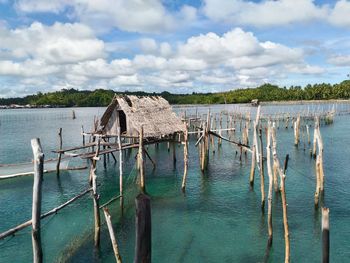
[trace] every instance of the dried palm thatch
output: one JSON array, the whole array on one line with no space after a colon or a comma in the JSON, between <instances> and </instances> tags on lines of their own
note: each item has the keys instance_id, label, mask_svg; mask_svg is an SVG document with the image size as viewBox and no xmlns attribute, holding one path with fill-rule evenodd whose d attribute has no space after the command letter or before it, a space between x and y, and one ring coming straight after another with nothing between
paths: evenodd
<instances>
[{"instance_id":1,"label":"dried palm thatch","mask_svg":"<svg viewBox=\"0 0 350 263\"><path fill-rule=\"evenodd\" d=\"M185 132L185 126L172 110L170 105L167 100L159 96L146 97L130 96L115 96L103 115L100 124L101 127L100 132L106 135L117 135L119 126L123 135L132 136L138 136L141 126L143 126L144 133L144 137L159 137L159 138L179 132Z\"/></svg>"}]
</instances>

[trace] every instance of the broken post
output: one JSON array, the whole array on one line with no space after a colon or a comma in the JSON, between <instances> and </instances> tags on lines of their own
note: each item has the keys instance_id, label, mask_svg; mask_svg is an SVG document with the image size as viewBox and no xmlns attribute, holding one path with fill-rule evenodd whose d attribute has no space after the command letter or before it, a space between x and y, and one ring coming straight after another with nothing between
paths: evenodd
<instances>
[{"instance_id":1,"label":"broken post","mask_svg":"<svg viewBox=\"0 0 350 263\"><path fill-rule=\"evenodd\" d=\"M37 138L31 140L31 144L33 152L34 158L34 177L33 190L32 213L32 235L33 257L33 263L41 263L43 260L43 255L41 243L41 228L40 230L41 225L40 221L41 211L42 187L43 172L44 162L44 156L40 142L41 141Z\"/></svg>"},{"instance_id":2,"label":"broken post","mask_svg":"<svg viewBox=\"0 0 350 263\"><path fill-rule=\"evenodd\" d=\"M135 226L136 231L135 244L135 254L134 263L151 263L151 249L152 245L151 241L151 211L150 198L142 193L137 196L135 201L136 205Z\"/></svg>"},{"instance_id":3,"label":"broken post","mask_svg":"<svg viewBox=\"0 0 350 263\"><path fill-rule=\"evenodd\" d=\"M58 159L56 167L56 175L59 176L60 170L60 165L62 153L60 152L58 154ZM59 128L58 136L59 138L59 150L61 151L62 149L62 128Z\"/></svg>"},{"instance_id":4,"label":"broken post","mask_svg":"<svg viewBox=\"0 0 350 263\"><path fill-rule=\"evenodd\" d=\"M330 246L329 231L329 208L327 208L323 207L322 210L322 262L325 263L329 263L329 250Z\"/></svg>"}]
</instances>

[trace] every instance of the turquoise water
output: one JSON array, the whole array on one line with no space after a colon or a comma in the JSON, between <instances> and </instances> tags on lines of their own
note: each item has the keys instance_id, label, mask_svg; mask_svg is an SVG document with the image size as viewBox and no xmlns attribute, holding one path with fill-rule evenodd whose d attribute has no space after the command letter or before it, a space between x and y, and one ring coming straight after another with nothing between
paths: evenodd
<instances>
[{"instance_id":1,"label":"turquoise water","mask_svg":"<svg viewBox=\"0 0 350 263\"><path fill-rule=\"evenodd\" d=\"M149 145L148 151L157 164L155 171L150 162L146 163L146 182L147 192L151 196L152 212L152 262L264 262L267 239L267 214L262 214L260 207L260 183L257 170L254 190L249 187L250 155L241 162L233 145L223 142L221 148L211 155L208 170L203 175L199 169L198 151L194 144L196 139L193 135L190 140L189 172L185 196L180 190L183 170L182 146L177 147L177 162L175 167L172 162L172 154L167 151L166 144L160 144L158 148ZM32 157L30 138L40 137L47 159L56 156L49 152L57 147L57 129L63 127L63 143L65 147L80 145L82 140L80 133L81 125L87 130L91 127L94 115L101 116L104 108L76 108L77 120L71 120L71 109L4 110L0 112L0 163L12 163L30 161ZM280 160L289 152L290 160L286 183L292 262L321 262L321 224L320 211L314 211L313 199L315 184L314 160L309 157L309 146L295 148L292 129L285 130L281 125L277 135ZM331 262L348 262L350 255L350 161L349 157L350 135L350 115L337 116L333 125L320 127L324 142L325 193L324 202L330 209L331 241ZM87 196L60 211L57 215L44 219L42 223L42 238L45 262L114 262L113 253L105 223L102 228L101 239L101 250L93 250L93 212L91 196ZM121 216L118 201L109 205L121 254L124 262L132 262L134 253L134 198L138 192L135 182L136 174L134 166L136 152L124 152L124 172L127 195L125 215ZM32 176L0 181L0 233L31 218ZM54 173L44 174L42 210L47 211L69 199L88 187L88 170L76 171L62 171L59 180ZM32 255L30 227L10 238L0 241L0 262L31 262ZM103 203L119 193L118 165L111 158L105 170L101 161L97 168L98 188ZM273 195L273 221L274 233L273 246L267 262L282 262L284 258L284 245L281 201L279 195ZM302 109L318 110L322 107L332 106L299 105L295 106L267 106L262 108L263 115L269 112L298 111ZM223 109L232 109L255 112L256 108L235 105L210 107L213 112ZM85 165L84 160L71 160L71 165ZM347 105L338 105L338 110L346 109ZM207 108L199 108L199 113L205 113ZM194 112L194 107L186 110ZM175 110L181 112L183 107ZM267 179L265 188L267 192Z\"/></svg>"}]
</instances>

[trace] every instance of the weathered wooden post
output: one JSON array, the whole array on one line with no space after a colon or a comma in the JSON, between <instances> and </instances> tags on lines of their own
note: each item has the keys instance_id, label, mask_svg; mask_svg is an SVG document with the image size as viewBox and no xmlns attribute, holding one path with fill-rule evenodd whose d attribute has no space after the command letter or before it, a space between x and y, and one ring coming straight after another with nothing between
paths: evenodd
<instances>
[{"instance_id":1,"label":"weathered wooden post","mask_svg":"<svg viewBox=\"0 0 350 263\"><path fill-rule=\"evenodd\" d=\"M257 127L259 122L261 106L258 106L255 123L254 121L253 124L253 143L251 161L252 161L250 175L250 185L253 186L254 184L255 166L256 160L259 164L259 158L257 140Z\"/></svg>"},{"instance_id":2,"label":"weathered wooden post","mask_svg":"<svg viewBox=\"0 0 350 263\"><path fill-rule=\"evenodd\" d=\"M299 143L300 139L300 116L299 114L295 122L294 123L294 145L297 147Z\"/></svg>"},{"instance_id":3,"label":"weathered wooden post","mask_svg":"<svg viewBox=\"0 0 350 263\"><path fill-rule=\"evenodd\" d=\"M219 125L219 133L220 137L223 135L222 134L222 130L221 132L222 128L222 112L220 112L219 123L220 127ZM218 141L218 147L221 147L222 143L222 139L220 138L219 138Z\"/></svg>"},{"instance_id":4,"label":"weathered wooden post","mask_svg":"<svg viewBox=\"0 0 350 263\"><path fill-rule=\"evenodd\" d=\"M95 155L92 159L91 162L90 174L92 185L93 204L94 208L94 243L95 247L99 247L100 243L100 217L99 200L99 196L97 190L97 179L95 171L96 171L96 163L98 159L99 161L100 138L98 138L97 145L97 147Z\"/></svg>"},{"instance_id":5,"label":"weathered wooden post","mask_svg":"<svg viewBox=\"0 0 350 263\"><path fill-rule=\"evenodd\" d=\"M310 138L309 125L306 125L306 127L307 139L308 145L310 145Z\"/></svg>"},{"instance_id":6,"label":"weathered wooden post","mask_svg":"<svg viewBox=\"0 0 350 263\"><path fill-rule=\"evenodd\" d=\"M283 213L284 235L285 239L285 263L289 263L290 259L290 250L289 231L288 221L287 210L286 192L285 190L285 182L286 174L280 169L279 169L281 184L281 194ZM284 169L286 172L288 161L289 155L287 154L285 162L285 166Z\"/></svg>"},{"instance_id":7,"label":"weathered wooden post","mask_svg":"<svg viewBox=\"0 0 350 263\"><path fill-rule=\"evenodd\" d=\"M140 187L142 192L145 192L145 186L144 169L144 158L143 141L143 126L141 126L139 133L139 143L138 160L139 167L140 181ZM175 149L175 148L176 147L172 148Z\"/></svg>"},{"instance_id":8,"label":"weathered wooden post","mask_svg":"<svg viewBox=\"0 0 350 263\"><path fill-rule=\"evenodd\" d=\"M262 134L262 130L260 127L259 131L260 149L261 153L260 154L260 169L259 169L261 185L261 207L263 211L264 209L265 203L265 199L264 176L264 172L263 155L263 149Z\"/></svg>"},{"instance_id":9,"label":"weathered wooden post","mask_svg":"<svg viewBox=\"0 0 350 263\"><path fill-rule=\"evenodd\" d=\"M151 249L152 245L151 228L151 211L150 198L142 193L137 196L135 201L136 205L135 227L136 231L135 246L135 254L134 263L151 263Z\"/></svg>"},{"instance_id":10,"label":"weathered wooden post","mask_svg":"<svg viewBox=\"0 0 350 263\"><path fill-rule=\"evenodd\" d=\"M118 136L117 141L118 139L119 155L119 178L120 196L120 205L122 212L123 210L123 161L122 146L121 137L120 126L118 129Z\"/></svg>"},{"instance_id":11,"label":"weathered wooden post","mask_svg":"<svg viewBox=\"0 0 350 263\"><path fill-rule=\"evenodd\" d=\"M272 244L273 236L272 215L272 194L273 178L271 164L271 147L270 143L271 135L271 123L272 122L268 121L267 134L267 143L266 147L267 163L267 168L269 180L268 197L268 236L269 236L268 240L268 244L269 248Z\"/></svg>"},{"instance_id":12,"label":"weathered wooden post","mask_svg":"<svg viewBox=\"0 0 350 263\"><path fill-rule=\"evenodd\" d=\"M81 130L82 138L83 146L85 146L85 134L83 125L81 126Z\"/></svg>"},{"instance_id":13,"label":"weathered wooden post","mask_svg":"<svg viewBox=\"0 0 350 263\"><path fill-rule=\"evenodd\" d=\"M62 149L62 128L59 128L58 136L59 138L59 149L58 158L56 166L56 175L59 176L60 172L60 165L62 153L60 152Z\"/></svg>"},{"instance_id":14,"label":"weathered wooden post","mask_svg":"<svg viewBox=\"0 0 350 263\"><path fill-rule=\"evenodd\" d=\"M31 144L33 152L34 158L34 177L33 190L32 213L32 235L33 257L33 263L41 263L43 260L43 255L41 243L41 225L40 221L41 211L42 187L43 172L44 162L44 156L41 145L40 140L37 138L31 140Z\"/></svg>"},{"instance_id":15,"label":"weathered wooden post","mask_svg":"<svg viewBox=\"0 0 350 263\"><path fill-rule=\"evenodd\" d=\"M105 207L103 208L106 221L109 233L111 240L114 253L115 257L117 263L122 263L121 257L119 251L116 238L114 232L111 219L111 216L107 208Z\"/></svg>"},{"instance_id":16,"label":"weathered wooden post","mask_svg":"<svg viewBox=\"0 0 350 263\"><path fill-rule=\"evenodd\" d=\"M182 189L183 193L185 191L186 183L187 174L188 166L188 128L186 124L185 125L184 142L184 171L182 183Z\"/></svg>"},{"instance_id":17,"label":"weathered wooden post","mask_svg":"<svg viewBox=\"0 0 350 263\"><path fill-rule=\"evenodd\" d=\"M323 207L322 210L322 262L325 263L329 263L329 255L330 241L329 234L330 230L329 225L329 208L327 208Z\"/></svg>"},{"instance_id":18,"label":"weathered wooden post","mask_svg":"<svg viewBox=\"0 0 350 263\"><path fill-rule=\"evenodd\" d=\"M272 147L273 165L273 177L274 191L277 192L279 191L278 182L278 166L277 147L276 130L275 123L274 121L272 128L271 134L272 142Z\"/></svg>"}]
</instances>

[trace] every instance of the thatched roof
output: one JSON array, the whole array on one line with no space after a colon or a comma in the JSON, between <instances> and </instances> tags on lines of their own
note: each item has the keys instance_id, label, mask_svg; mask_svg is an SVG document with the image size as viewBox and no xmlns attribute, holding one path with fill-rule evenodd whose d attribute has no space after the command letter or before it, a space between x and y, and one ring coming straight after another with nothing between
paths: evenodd
<instances>
[{"instance_id":1,"label":"thatched roof","mask_svg":"<svg viewBox=\"0 0 350 263\"><path fill-rule=\"evenodd\" d=\"M172 134L176 132L182 132L185 130L185 126L172 110L170 105L167 100L159 96L146 97L130 96L116 96L106 110L101 119L101 123L102 133L111 135L116 133L119 126L119 121L123 122L120 113L121 110L125 115L126 119L126 130L125 134L131 136L138 136L141 126L143 126L144 133L144 137L160 137Z\"/></svg>"}]
</instances>

